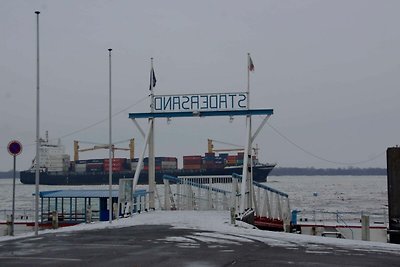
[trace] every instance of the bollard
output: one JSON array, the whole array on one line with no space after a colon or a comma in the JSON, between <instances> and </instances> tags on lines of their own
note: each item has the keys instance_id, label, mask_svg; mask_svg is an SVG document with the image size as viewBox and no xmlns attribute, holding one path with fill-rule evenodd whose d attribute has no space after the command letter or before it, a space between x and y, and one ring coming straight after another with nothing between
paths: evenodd
<instances>
[{"instance_id":1,"label":"bollard","mask_svg":"<svg viewBox=\"0 0 400 267\"><path fill-rule=\"evenodd\" d=\"M365 241L370 241L370 220L369 216L365 215L363 215L361 216L362 232L362 240Z\"/></svg>"},{"instance_id":2,"label":"bollard","mask_svg":"<svg viewBox=\"0 0 400 267\"><path fill-rule=\"evenodd\" d=\"M91 206L89 205L87 206L86 215L86 223L91 223L92 221L92 213Z\"/></svg>"},{"instance_id":3,"label":"bollard","mask_svg":"<svg viewBox=\"0 0 400 267\"><path fill-rule=\"evenodd\" d=\"M231 207L230 210L231 224L235 225L236 223L235 207Z\"/></svg>"},{"instance_id":4,"label":"bollard","mask_svg":"<svg viewBox=\"0 0 400 267\"><path fill-rule=\"evenodd\" d=\"M12 236L14 235L13 230L13 228L12 215L7 215L7 218L6 223L7 227L5 231L5 235L9 235Z\"/></svg>"},{"instance_id":5,"label":"bollard","mask_svg":"<svg viewBox=\"0 0 400 267\"><path fill-rule=\"evenodd\" d=\"M113 203L113 210L112 219L116 219L118 215L118 203Z\"/></svg>"},{"instance_id":6,"label":"bollard","mask_svg":"<svg viewBox=\"0 0 400 267\"><path fill-rule=\"evenodd\" d=\"M58 222L58 213L57 211L53 211L52 214L52 227L53 229L57 229L59 227Z\"/></svg>"}]
</instances>

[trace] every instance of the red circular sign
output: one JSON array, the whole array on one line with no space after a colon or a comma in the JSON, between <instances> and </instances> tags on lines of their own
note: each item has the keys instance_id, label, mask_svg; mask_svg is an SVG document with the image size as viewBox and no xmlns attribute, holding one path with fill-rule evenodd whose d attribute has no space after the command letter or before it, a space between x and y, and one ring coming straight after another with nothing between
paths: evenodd
<instances>
[{"instance_id":1,"label":"red circular sign","mask_svg":"<svg viewBox=\"0 0 400 267\"><path fill-rule=\"evenodd\" d=\"M22 151L22 145L19 141L15 140L13 140L9 142L7 148L8 148L8 152L12 155L15 156L19 155Z\"/></svg>"}]
</instances>

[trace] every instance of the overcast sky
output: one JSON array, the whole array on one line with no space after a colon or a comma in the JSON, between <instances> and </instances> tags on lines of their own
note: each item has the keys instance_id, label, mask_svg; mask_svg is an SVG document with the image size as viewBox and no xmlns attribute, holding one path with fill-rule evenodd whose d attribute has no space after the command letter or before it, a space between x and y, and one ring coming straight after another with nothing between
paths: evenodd
<instances>
[{"instance_id":1,"label":"overcast sky","mask_svg":"<svg viewBox=\"0 0 400 267\"><path fill-rule=\"evenodd\" d=\"M150 58L154 56L154 66L157 79L155 94L180 94L184 93L245 91L247 82L247 52L251 53L256 72L251 73L251 108L272 108L275 112L255 142L260 146L260 161L276 162L280 166L313 167L386 167L385 150L400 143L399 103L400 65L399 1L336 0L328 1L317 0L201 1L34 1L2 0L0 22L0 130L0 170L12 170L12 158L5 147L10 140L17 139L23 143L24 151L18 158L17 169L27 169L35 153L36 123L36 21L35 9L40 11L40 130L42 137L47 129L51 138L61 138L68 154L73 155L73 140L108 143L108 48L112 48L112 86L113 120L113 141L118 142L135 136L137 145L136 156L142 148L143 140L128 116L129 112L149 112L149 80ZM237 117L231 122L224 118L207 118L173 119L168 125L166 120L156 120L156 153L160 156L175 156L203 154L207 148L207 138L238 144L245 144L245 118ZM81 154L81 159L108 157L108 151ZM263 119L257 116L254 120L255 128ZM129 157L127 153L119 152L117 157ZM146 120L141 120L141 126L146 129ZM227 147L216 144L217 149ZM127 142L117 145L127 147ZM82 148L91 146L83 143Z\"/></svg>"}]
</instances>

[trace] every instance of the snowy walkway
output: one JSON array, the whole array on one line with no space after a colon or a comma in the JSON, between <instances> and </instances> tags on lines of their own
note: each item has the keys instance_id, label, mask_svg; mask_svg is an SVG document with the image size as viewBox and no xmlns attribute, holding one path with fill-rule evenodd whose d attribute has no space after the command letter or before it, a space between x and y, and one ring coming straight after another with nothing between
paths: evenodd
<instances>
[{"instance_id":1,"label":"snowy walkway","mask_svg":"<svg viewBox=\"0 0 400 267\"><path fill-rule=\"evenodd\" d=\"M158 212L143 213L130 218L115 221L111 225L107 222L76 226L62 229L41 231L38 238L29 233L18 237L0 237L0 265L31 266L46 265L52 263L56 266L111 266L116 263L120 266L266 266L309 266L315 264L319 266L398 266L398 259L400 255L400 245L317 237L257 230L245 224L239 223L236 227L230 224L228 212L169 211L165 212Z\"/></svg>"}]
</instances>

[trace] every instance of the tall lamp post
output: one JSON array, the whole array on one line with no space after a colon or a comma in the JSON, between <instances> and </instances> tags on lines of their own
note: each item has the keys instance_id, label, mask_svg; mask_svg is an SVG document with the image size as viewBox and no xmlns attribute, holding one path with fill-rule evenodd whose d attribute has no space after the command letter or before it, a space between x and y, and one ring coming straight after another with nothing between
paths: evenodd
<instances>
[{"instance_id":1,"label":"tall lamp post","mask_svg":"<svg viewBox=\"0 0 400 267\"><path fill-rule=\"evenodd\" d=\"M39 115L39 93L40 89L39 68L39 16L40 12L39 11L35 11L36 16L37 20L37 56L36 75L37 73L36 82L36 89L37 93L36 104L36 155L35 160L36 166L35 179L35 224L34 228L36 237L38 234L39 211L39 180L40 172L39 174L40 162L39 150L40 146L40 131L39 127L40 123Z\"/></svg>"},{"instance_id":2,"label":"tall lamp post","mask_svg":"<svg viewBox=\"0 0 400 267\"><path fill-rule=\"evenodd\" d=\"M113 204L112 201L112 121L111 123L112 115L111 96L112 96L111 91L111 53L112 49L110 48L108 49L109 53L109 223L112 223Z\"/></svg>"}]
</instances>

